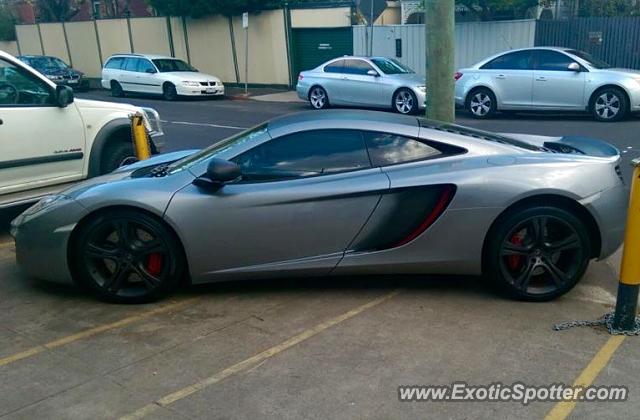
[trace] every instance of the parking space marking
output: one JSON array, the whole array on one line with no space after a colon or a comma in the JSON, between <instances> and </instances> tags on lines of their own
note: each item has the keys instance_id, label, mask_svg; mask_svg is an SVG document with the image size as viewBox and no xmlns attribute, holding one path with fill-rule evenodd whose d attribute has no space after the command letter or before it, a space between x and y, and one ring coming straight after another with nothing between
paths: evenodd
<instances>
[{"instance_id":1,"label":"parking space marking","mask_svg":"<svg viewBox=\"0 0 640 420\"><path fill-rule=\"evenodd\" d=\"M4 242L0 243L0 249L7 248L14 246L14 242L12 241L8 242Z\"/></svg>"},{"instance_id":2,"label":"parking space marking","mask_svg":"<svg viewBox=\"0 0 640 420\"><path fill-rule=\"evenodd\" d=\"M50 350L87 338L112 330L123 327L151 316L167 312L178 309L198 299L197 297L164 305L136 315L130 316L108 324L101 325L52 341L0 359L0 367L22 360L41 353Z\"/></svg>"},{"instance_id":3,"label":"parking space marking","mask_svg":"<svg viewBox=\"0 0 640 420\"><path fill-rule=\"evenodd\" d=\"M574 386L590 386L602 370L607 366L611 359L626 337L625 335L616 335L609 338L573 383ZM562 401L557 403L544 419L547 420L563 420L567 418L574 409L577 403L576 401Z\"/></svg>"},{"instance_id":4,"label":"parking space marking","mask_svg":"<svg viewBox=\"0 0 640 420\"><path fill-rule=\"evenodd\" d=\"M200 123L180 121L171 121L161 120L162 123L173 124L187 125L194 126L203 126L216 128L220 128L238 130L245 130L249 128L250 127L244 127L224 125L221 125L209 123Z\"/></svg>"},{"instance_id":5,"label":"parking space marking","mask_svg":"<svg viewBox=\"0 0 640 420\"><path fill-rule=\"evenodd\" d=\"M134 420L143 418L163 407L166 407L172 404L236 374L240 373L265 361L270 358L291 348L305 341L330 328L354 317L359 314L380 304L394 297L401 292L399 290L395 290L389 293L340 315L323 322L294 336L283 342L235 364L213 375L193 384L167 395L131 413L120 418L120 420Z\"/></svg>"}]
</instances>

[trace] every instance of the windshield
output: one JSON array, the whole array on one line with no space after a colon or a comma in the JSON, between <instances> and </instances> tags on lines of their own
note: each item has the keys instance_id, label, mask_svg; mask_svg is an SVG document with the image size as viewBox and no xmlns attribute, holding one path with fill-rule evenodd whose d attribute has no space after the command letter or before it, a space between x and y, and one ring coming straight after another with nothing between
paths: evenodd
<instances>
[{"instance_id":1,"label":"windshield","mask_svg":"<svg viewBox=\"0 0 640 420\"><path fill-rule=\"evenodd\" d=\"M590 54L583 51L575 50L567 50L568 53L576 56L585 61L592 67L598 69L606 69L612 67L608 63L602 60L597 59Z\"/></svg>"},{"instance_id":2,"label":"windshield","mask_svg":"<svg viewBox=\"0 0 640 420\"><path fill-rule=\"evenodd\" d=\"M453 124L442 123L435 121L426 119L422 119L422 126L428 128L434 129L467 136L497 143L505 144L532 151L543 151L544 149L540 147L512 138L486 131Z\"/></svg>"},{"instance_id":3,"label":"windshield","mask_svg":"<svg viewBox=\"0 0 640 420\"><path fill-rule=\"evenodd\" d=\"M247 142L267 132L267 125L266 123L242 132L236 135L226 139L174 163L168 168L168 173L172 174L192 167L195 165L207 160L218 156L222 153L237 148Z\"/></svg>"},{"instance_id":4,"label":"windshield","mask_svg":"<svg viewBox=\"0 0 640 420\"><path fill-rule=\"evenodd\" d=\"M394 59L380 58L372 58L371 61L384 73L388 75L397 74L407 74L414 73L414 71L408 67L398 61Z\"/></svg>"},{"instance_id":5,"label":"windshield","mask_svg":"<svg viewBox=\"0 0 640 420\"><path fill-rule=\"evenodd\" d=\"M25 59L26 63L35 68L35 69L48 70L62 70L68 68L68 65L58 58L54 57L30 57L32 58Z\"/></svg>"},{"instance_id":6,"label":"windshield","mask_svg":"<svg viewBox=\"0 0 640 420\"><path fill-rule=\"evenodd\" d=\"M197 69L196 69L185 62L181 60L177 59L154 59L153 62L156 66L160 72L197 72Z\"/></svg>"}]
</instances>

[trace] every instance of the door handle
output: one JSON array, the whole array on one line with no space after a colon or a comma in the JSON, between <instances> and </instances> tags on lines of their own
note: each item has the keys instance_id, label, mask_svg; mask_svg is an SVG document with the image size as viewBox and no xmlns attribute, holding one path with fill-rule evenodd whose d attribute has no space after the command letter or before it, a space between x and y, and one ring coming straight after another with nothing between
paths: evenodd
<instances>
[{"instance_id":1,"label":"door handle","mask_svg":"<svg viewBox=\"0 0 640 420\"><path fill-rule=\"evenodd\" d=\"M547 81L547 78L542 76L538 77L537 76L536 81Z\"/></svg>"},{"instance_id":2,"label":"door handle","mask_svg":"<svg viewBox=\"0 0 640 420\"><path fill-rule=\"evenodd\" d=\"M496 79L506 79L506 76L503 74L498 74L496 77Z\"/></svg>"},{"instance_id":3,"label":"door handle","mask_svg":"<svg viewBox=\"0 0 640 420\"><path fill-rule=\"evenodd\" d=\"M2 119L0 117L0 125L4 125L2 124L4 123Z\"/></svg>"}]
</instances>

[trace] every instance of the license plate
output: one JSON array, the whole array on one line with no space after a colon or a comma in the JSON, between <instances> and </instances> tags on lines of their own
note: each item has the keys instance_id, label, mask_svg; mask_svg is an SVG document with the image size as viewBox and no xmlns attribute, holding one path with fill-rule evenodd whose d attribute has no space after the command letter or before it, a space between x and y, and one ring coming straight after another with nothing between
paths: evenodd
<instances>
[{"instance_id":1,"label":"license plate","mask_svg":"<svg viewBox=\"0 0 640 420\"><path fill-rule=\"evenodd\" d=\"M206 93L215 93L218 91L214 88L207 88L205 89Z\"/></svg>"},{"instance_id":2,"label":"license plate","mask_svg":"<svg viewBox=\"0 0 640 420\"><path fill-rule=\"evenodd\" d=\"M77 84L78 82L78 80L69 80L68 83L71 84Z\"/></svg>"}]
</instances>

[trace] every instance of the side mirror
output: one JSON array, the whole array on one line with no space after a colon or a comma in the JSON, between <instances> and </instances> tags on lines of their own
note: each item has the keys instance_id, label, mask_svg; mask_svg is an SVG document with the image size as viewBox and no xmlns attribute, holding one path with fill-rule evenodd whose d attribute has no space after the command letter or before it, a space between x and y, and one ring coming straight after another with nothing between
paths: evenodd
<instances>
[{"instance_id":1,"label":"side mirror","mask_svg":"<svg viewBox=\"0 0 640 420\"><path fill-rule=\"evenodd\" d=\"M367 71L367 75L375 77L379 77L380 76L378 72L372 69Z\"/></svg>"},{"instance_id":2,"label":"side mirror","mask_svg":"<svg viewBox=\"0 0 640 420\"><path fill-rule=\"evenodd\" d=\"M145 73L152 74L154 74L158 72L154 69L152 68L147 68L145 71Z\"/></svg>"},{"instance_id":3,"label":"side mirror","mask_svg":"<svg viewBox=\"0 0 640 420\"><path fill-rule=\"evenodd\" d=\"M581 68L579 64L575 62L573 62L568 65L568 69L569 71L580 72L581 70Z\"/></svg>"},{"instance_id":4,"label":"side mirror","mask_svg":"<svg viewBox=\"0 0 640 420\"><path fill-rule=\"evenodd\" d=\"M221 159L214 158L208 163L206 174L198 178L193 182L196 186L208 189L216 190L222 187L226 183L236 180L241 176L241 170L239 166L232 162Z\"/></svg>"},{"instance_id":5,"label":"side mirror","mask_svg":"<svg viewBox=\"0 0 640 420\"><path fill-rule=\"evenodd\" d=\"M58 107L63 108L67 107L70 104L74 102L74 94L73 89L67 86L61 85L57 85L55 92L55 102Z\"/></svg>"}]
</instances>

